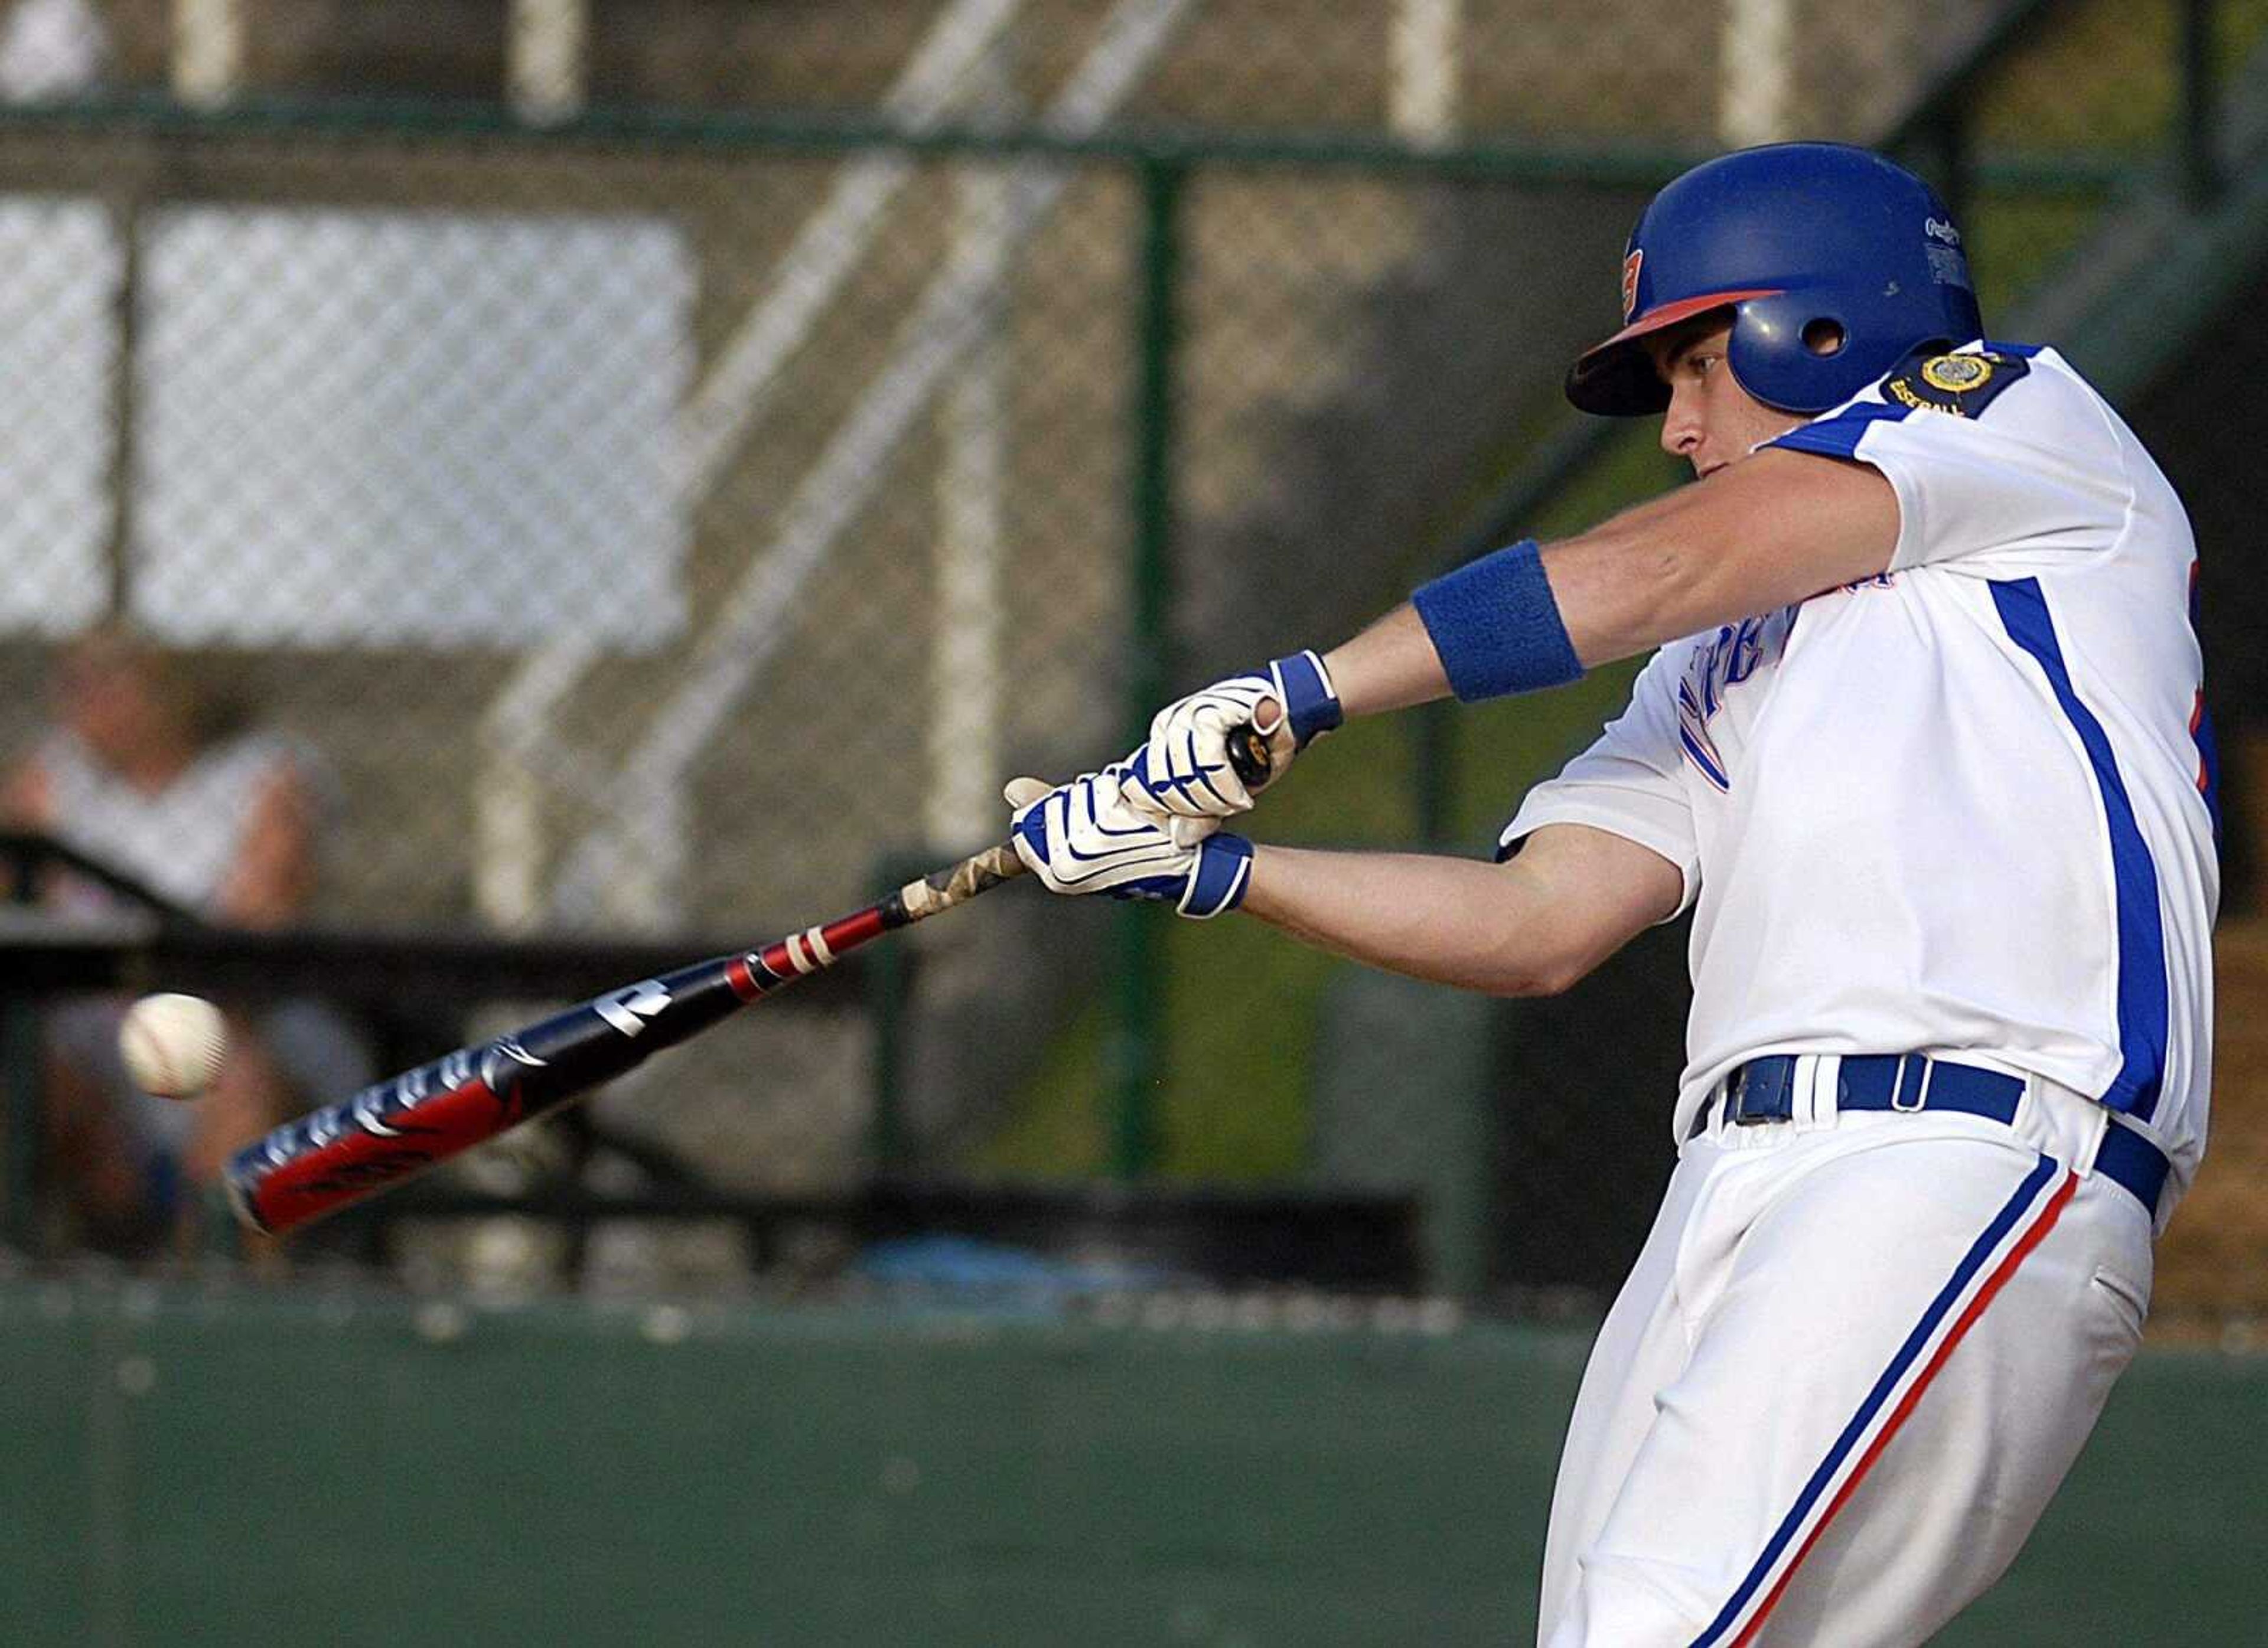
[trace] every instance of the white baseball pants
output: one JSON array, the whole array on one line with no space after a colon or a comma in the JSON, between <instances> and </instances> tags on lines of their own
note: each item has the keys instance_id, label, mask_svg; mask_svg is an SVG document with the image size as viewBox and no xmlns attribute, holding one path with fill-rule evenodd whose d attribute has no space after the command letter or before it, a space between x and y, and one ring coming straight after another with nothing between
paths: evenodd
<instances>
[{"instance_id":1,"label":"white baseball pants","mask_svg":"<svg viewBox=\"0 0 2268 1648\"><path fill-rule=\"evenodd\" d=\"M1657 1222L1592 1351L1563 1454L1549 1527L1538 1640L1543 1648L1734 1648L1734 1644L1870 1648L1922 1643L2004 1572L2065 1475L2139 1341L2152 1278L2152 1221L2129 1191L2088 1172L2104 1115L2077 1093L2033 1080L2013 1125L1955 1114L1829 1113L1747 1128L1716 1119L1684 1146Z\"/></svg>"}]
</instances>

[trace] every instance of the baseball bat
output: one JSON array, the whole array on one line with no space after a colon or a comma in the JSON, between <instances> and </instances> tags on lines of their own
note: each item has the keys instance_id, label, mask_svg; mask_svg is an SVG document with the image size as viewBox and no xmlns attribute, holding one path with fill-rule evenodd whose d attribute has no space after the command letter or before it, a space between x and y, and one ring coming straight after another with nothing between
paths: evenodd
<instances>
[{"instance_id":1,"label":"baseball bat","mask_svg":"<svg viewBox=\"0 0 2268 1648\"><path fill-rule=\"evenodd\" d=\"M228 1198L239 1221L258 1231L282 1234L350 1205L589 1093L800 977L832 965L858 945L954 907L1026 872L1012 845L1002 842L905 886L858 911L754 950L713 959L608 992L506 1035L463 1048L278 1127L232 1157L223 1177ZM1230 735L1231 762L1255 789L1266 781L1273 762L1264 739L1247 725Z\"/></svg>"}]
</instances>

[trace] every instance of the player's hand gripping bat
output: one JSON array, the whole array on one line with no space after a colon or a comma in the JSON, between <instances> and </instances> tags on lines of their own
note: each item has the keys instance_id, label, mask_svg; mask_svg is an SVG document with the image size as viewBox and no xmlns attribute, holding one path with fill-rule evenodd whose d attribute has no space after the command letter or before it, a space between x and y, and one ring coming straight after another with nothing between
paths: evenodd
<instances>
[{"instance_id":1,"label":"player's hand gripping bat","mask_svg":"<svg viewBox=\"0 0 2268 1648\"><path fill-rule=\"evenodd\" d=\"M909 884L862 909L754 950L711 960L608 992L507 1035L455 1051L276 1129L232 1158L224 1177L231 1204L243 1223L267 1232L285 1232L408 1178L590 1092L799 977L825 967L872 939L952 908L1026 872L1012 846L1004 842ZM1248 725L1230 735L1231 760L1248 785L1257 791L1274 767L1266 742Z\"/></svg>"}]
</instances>

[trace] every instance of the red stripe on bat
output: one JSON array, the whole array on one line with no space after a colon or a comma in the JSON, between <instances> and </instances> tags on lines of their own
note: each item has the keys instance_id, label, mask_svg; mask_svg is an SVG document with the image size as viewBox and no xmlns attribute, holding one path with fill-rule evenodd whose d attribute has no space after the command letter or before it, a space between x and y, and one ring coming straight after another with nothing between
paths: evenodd
<instances>
[{"instance_id":1,"label":"red stripe on bat","mask_svg":"<svg viewBox=\"0 0 2268 1648\"><path fill-rule=\"evenodd\" d=\"M478 1079L428 1097L386 1118L387 1134L351 1122L336 1137L276 1166L244 1191L244 1202L261 1225L269 1231L285 1231L512 1128L523 1117L517 1100L501 1099Z\"/></svg>"},{"instance_id":2,"label":"red stripe on bat","mask_svg":"<svg viewBox=\"0 0 2268 1648\"><path fill-rule=\"evenodd\" d=\"M880 906L877 904L828 924L821 929L821 936L830 950L837 953L878 937L887 930Z\"/></svg>"},{"instance_id":3,"label":"red stripe on bat","mask_svg":"<svg viewBox=\"0 0 2268 1648\"><path fill-rule=\"evenodd\" d=\"M754 1001L764 993L764 987L755 975L747 955L730 958L725 966L724 977L736 997L743 1002Z\"/></svg>"},{"instance_id":4,"label":"red stripe on bat","mask_svg":"<svg viewBox=\"0 0 2268 1648\"><path fill-rule=\"evenodd\" d=\"M731 959L726 964L725 979L739 997L750 1001L788 981L824 967L829 959L889 931L879 904L839 919L819 929L818 937L826 952L824 958L804 932L772 944L761 952ZM791 945L802 951L806 966L799 968Z\"/></svg>"}]
</instances>

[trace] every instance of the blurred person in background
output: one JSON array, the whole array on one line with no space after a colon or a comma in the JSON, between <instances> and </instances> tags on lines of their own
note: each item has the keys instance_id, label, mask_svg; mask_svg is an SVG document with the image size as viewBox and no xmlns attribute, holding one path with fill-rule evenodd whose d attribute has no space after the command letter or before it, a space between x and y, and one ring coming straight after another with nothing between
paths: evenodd
<instances>
[{"instance_id":1,"label":"blurred person in background","mask_svg":"<svg viewBox=\"0 0 2268 1648\"><path fill-rule=\"evenodd\" d=\"M109 35L100 15L89 0L14 0L0 20L0 99L15 103L38 103L64 100L88 93L100 85L109 54Z\"/></svg>"},{"instance_id":2,"label":"blurred person in background","mask_svg":"<svg viewBox=\"0 0 2268 1648\"><path fill-rule=\"evenodd\" d=\"M305 752L225 712L162 651L121 628L84 636L58 657L53 680L55 725L0 785L0 813L11 826L48 835L213 924L264 931L302 919L316 891L325 786ZM107 996L66 999L48 1011L44 1029L47 1176L86 1245L128 1256L150 1253L173 1237L192 1240L226 1155L312 1099L364 1085L372 1061L358 1033L328 1004L300 997L232 1013L230 1054L210 1092L191 1104L158 1100L136 1091L120 1062L116 1033L129 998ZM119 912L120 895L82 876L55 872L39 891L52 913L97 917Z\"/></svg>"}]
</instances>

